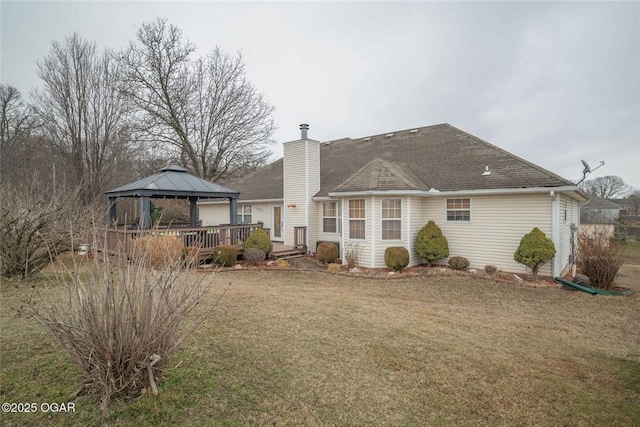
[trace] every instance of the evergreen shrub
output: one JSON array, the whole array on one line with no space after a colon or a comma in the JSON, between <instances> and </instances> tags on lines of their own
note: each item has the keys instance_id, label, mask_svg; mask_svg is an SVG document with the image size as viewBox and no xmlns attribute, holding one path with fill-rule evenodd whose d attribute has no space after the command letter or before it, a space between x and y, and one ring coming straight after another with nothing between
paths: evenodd
<instances>
[{"instance_id":1,"label":"evergreen shrub","mask_svg":"<svg viewBox=\"0 0 640 427\"><path fill-rule=\"evenodd\" d=\"M215 248L214 253L214 257L213 262L218 265L225 267L230 267L235 265L237 260L237 250L235 246L223 245Z\"/></svg>"},{"instance_id":2,"label":"evergreen shrub","mask_svg":"<svg viewBox=\"0 0 640 427\"><path fill-rule=\"evenodd\" d=\"M454 256L456 257L451 257L448 262L450 267L455 270L461 271L465 271L469 266L469 260L464 257L458 256Z\"/></svg>"},{"instance_id":3,"label":"evergreen shrub","mask_svg":"<svg viewBox=\"0 0 640 427\"><path fill-rule=\"evenodd\" d=\"M330 242L323 242L318 245L316 255L317 259L322 262L327 263L334 263L339 256L338 249L334 243Z\"/></svg>"},{"instance_id":4,"label":"evergreen shrub","mask_svg":"<svg viewBox=\"0 0 640 427\"><path fill-rule=\"evenodd\" d=\"M264 229L259 228L254 230L247 239L244 245L245 250L254 248L262 250L265 254L265 256L269 254L272 251L273 245L268 234Z\"/></svg>"},{"instance_id":5,"label":"evergreen shrub","mask_svg":"<svg viewBox=\"0 0 640 427\"><path fill-rule=\"evenodd\" d=\"M534 281L537 281L537 277L540 266L553 258L556 252L553 241L544 234L539 228L535 227L531 232L527 234L522 238L519 246L514 254L514 260L532 269Z\"/></svg>"},{"instance_id":6,"label":"evergreen shrub","mask_svg":"<svg viewBox=\"0 0 640 427\"><path fill-rule=\"evenodd\" d=\"M435 261L449 257L449 252L448 243L441 230L434 221L430 220L418 233L416 240L416 251L420 257L427 260L429 266Z\"/></svg>"},{"instance_id":7,"label":"evergreen shrub","mask_svg":"<svg viewBox=\"0 0 640 427\"><path fill-rule=\"evenodd\" d=\"M401 272L409 264L410 258L409 251L404 247L395 246L397 247L390 247L386 248L384 257L385 261L385 265L390 269L394 271Z\"/></svg>"}]
</instances>

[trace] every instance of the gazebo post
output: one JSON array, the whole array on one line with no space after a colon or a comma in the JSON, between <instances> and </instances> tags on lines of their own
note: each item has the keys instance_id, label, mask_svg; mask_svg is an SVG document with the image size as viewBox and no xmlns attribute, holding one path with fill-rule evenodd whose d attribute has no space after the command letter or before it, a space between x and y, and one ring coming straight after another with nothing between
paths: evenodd
<instances>
[{"instance_id":1,"label":"gazebo post","mask_svg":"<svg viewBox=\"0 0 640 427\"><path fill-rule=\"evenodd\" d=\"M229 198L230 204L230 224L233 225L237 225L237 198L233 197L234 198Z\"/></svg>"},{"instance_id":2,"label":"gazebo post","mask_svg":"<svg viewBox=\"0 0 640 427\"><path fill-rule=\"evenodd\" d=\"M197 202L198 198L196 197L189 197L188 199L190 203L190 227L193 228L197 227Z\"/></svg>"},{"instance_id":3,"label":"gazebo post","mask_svg":"<svg viewBox=\"0 0 640 427\"><path fill-rule=\"evenodd\" d=\"M114 197L110 197L108 198L109 202L109 218L108 227L112 229L115 225L117 213L116 206L116 198Z\"/></svg>"},{"instance_id":4,"label":"gazebo post","mask_svg":"<svg viewBox=\"0 0 640 427\"><path fill-rule=\"evenodd\" d=\"M150 198L147 196L141 196L140 199L140 218L139 229L151 229L150 210Z\"/></svg>"}]
</instances>

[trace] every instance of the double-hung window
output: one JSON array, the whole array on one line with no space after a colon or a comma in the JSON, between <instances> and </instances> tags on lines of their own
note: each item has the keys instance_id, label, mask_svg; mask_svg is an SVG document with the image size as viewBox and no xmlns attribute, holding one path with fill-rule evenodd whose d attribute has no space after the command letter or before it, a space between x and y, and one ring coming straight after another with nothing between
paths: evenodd
<instances>
[{"instance_id":1,"label":"double-hung window","mask_svg":"<svg viewBox=\"0 0 640 427\"><path fill-rule=\"evenodd\" d=\"M382 240L401 240L401 199L382 199L382 212L381 216L382 220L381 226L382 234Z\"/></svg>"},{"instance_id":2,"label":"double-hung window","mask_svg":"<svg viewBox=\"0 0 640 427\"><path fill-rule=\"evenodd\" d=\"M447 221L470 221L470 198L455 198L453 199L447 199Z\"/></svg>"},{"instance_id":3,"label":"double-hung window","mask_svg":"<svg viewBox=\"0 0 640 427\"><path fill-rule=\"evenodd\" d=\"M337 202L323 202L323 233L337 233Z\"/></svg>"},{"instance_id":4,"label":"double-hung window","mask_svg":"<svg viewBox=\"0 0 640 427\"><path fill-rule=\"evenodd\" d=\"M365 203L365 199L358 199L354 200L349 200L349 239L360 239L364 240L366 238Z\"/></svg>"}]
</instances>

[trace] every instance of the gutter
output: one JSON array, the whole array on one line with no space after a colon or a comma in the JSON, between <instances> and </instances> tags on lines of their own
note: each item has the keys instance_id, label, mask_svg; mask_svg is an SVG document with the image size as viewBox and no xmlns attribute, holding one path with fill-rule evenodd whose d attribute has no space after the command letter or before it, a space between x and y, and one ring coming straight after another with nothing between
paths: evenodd
<instances>
[{"instance_id":1,"label":"gutter","mask_svg":"<svg viewBox=\"0 0 640 427\"><path fill-rule=\"evenodd\" d=\"M416 195L430 197L439 197L485 195L520 194L543 193L554 192L575 192L586 201L589 201L583 190L576 186L562 186L560 187L540 187L518 188L487 189L471 190L443 191L408 190L402 191L392 190L388 191L374 190L347 192L329 192L328 197L334 197L373 196L382 195L380 196L397 195ZM323 197L318 197L313 199L322 200Z\"/></svg>"}]
</instances>

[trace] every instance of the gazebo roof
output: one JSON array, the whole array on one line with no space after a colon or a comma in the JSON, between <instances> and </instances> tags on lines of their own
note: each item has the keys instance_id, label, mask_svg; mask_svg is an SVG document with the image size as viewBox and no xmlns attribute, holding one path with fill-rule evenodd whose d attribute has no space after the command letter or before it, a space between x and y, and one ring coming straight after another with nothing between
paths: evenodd
<instances>
[{"instance_id":1,"label":"gazebo roof","mask_svg":"<svg viewBox=\"0 0 640 427\"><path fill-rule=\"evenodd\" d=\"M186 169L178 165L172 164L149 176L106 192L105 195L110 198L119 197L147 197L156 198L169 197L182 199L186 199L191 197L204 198L238 198L239 193L235 191L193 175Z\"/></svg>"}]
</instances>

